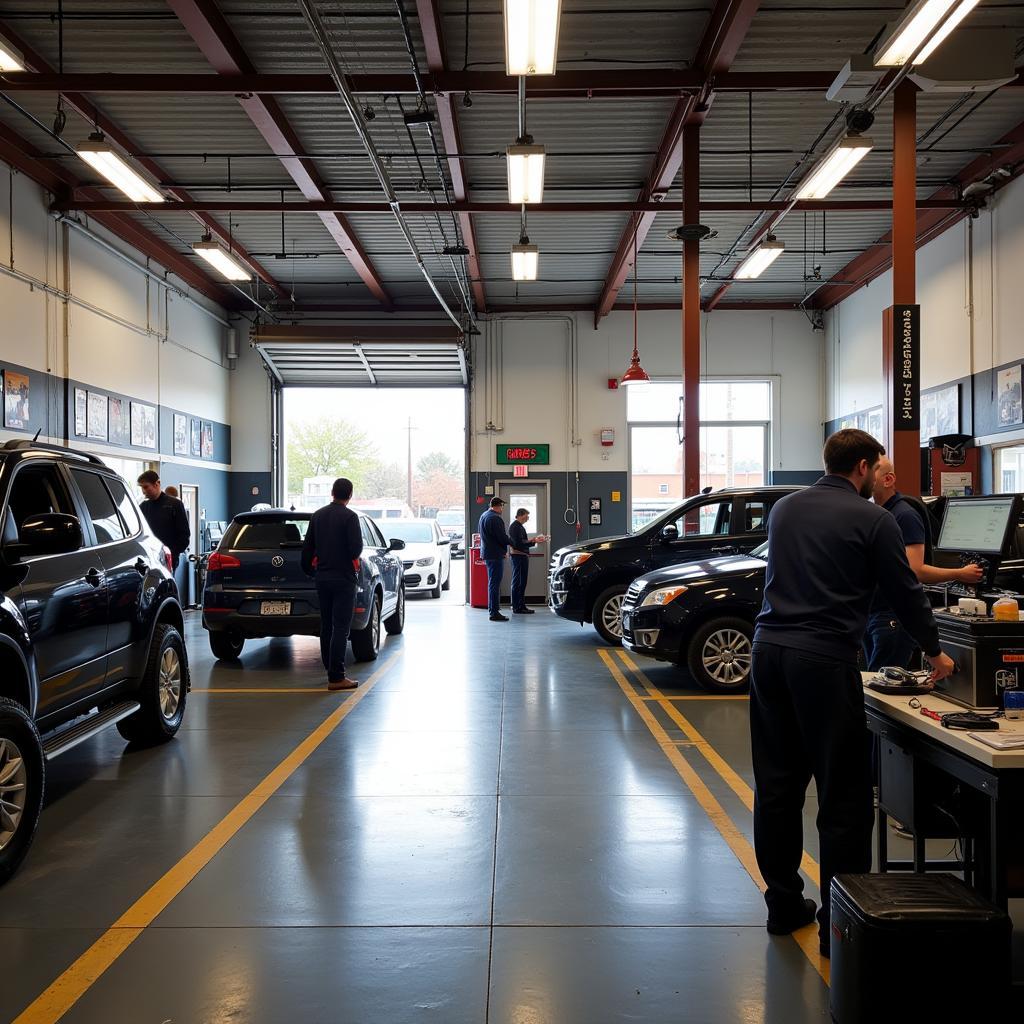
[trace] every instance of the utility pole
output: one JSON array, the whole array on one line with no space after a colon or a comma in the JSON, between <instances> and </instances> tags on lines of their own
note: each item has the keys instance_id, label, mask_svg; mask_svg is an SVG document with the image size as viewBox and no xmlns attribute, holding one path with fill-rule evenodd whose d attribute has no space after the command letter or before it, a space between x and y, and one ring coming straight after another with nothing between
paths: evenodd
<instances>
[{"instance_id":1,"label":"utility pole","mask_svg":"<svg viewBox=\"0 0 1024 1024\"><path fill-rule=\"evenodd\" d=\"M411 437L413 429L411 416L408 419L407 436L407 504L410 509L415 514L413 503L412 466L412 450Z\"/></svg>"}]
</instances>

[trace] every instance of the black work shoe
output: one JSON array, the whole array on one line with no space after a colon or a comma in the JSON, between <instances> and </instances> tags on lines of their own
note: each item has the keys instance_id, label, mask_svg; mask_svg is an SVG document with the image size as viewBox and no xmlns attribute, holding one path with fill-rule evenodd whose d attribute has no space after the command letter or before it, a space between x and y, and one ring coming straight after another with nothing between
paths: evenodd
<instances>
[{"instance_id":1,"label":"black work shoe","mask_svg":"<svg viewBox=\"0 0 1024 1024\"><path fill-rule=\"evenodd\" d=\"M524 608L520 609L514 609L513 612L515 614L520 614L524 615L531 614L535 614L534 610L529 608Z\"/></svg>"},{"instance_id":2,"label":"black work shoe","mask_svg":"<svg viewBox=\"0 0 1024 1024\"><path fill-rule=\"evenodd\" d=\"M813 900L804 898L802 910L792 915L780 915L776 917L769 915L766 926L768 933L774 935L787 935L798 929L814 922L816 914L816 906Z\"/></svg>"},{"instance_id":3,"label":"black work shoe","mask_svg":"<svg viewBox=\"0 0 1024 1024\"><path fill-rule=\"evenodd\" d=\"M498 621L505 622L510 621L508 617L500 613L489 616L490 621Z\"/></svg>"}]
</instances>

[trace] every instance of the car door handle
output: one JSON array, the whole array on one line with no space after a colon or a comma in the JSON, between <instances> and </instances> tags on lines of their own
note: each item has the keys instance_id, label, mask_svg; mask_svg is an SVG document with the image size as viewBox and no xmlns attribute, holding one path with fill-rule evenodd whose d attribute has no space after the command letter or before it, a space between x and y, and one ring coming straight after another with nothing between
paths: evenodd
<instances>
[{"instance_id":1,"label":"car door handle","mask_svg":"<svg viewBox=\"0 0 1024 1024\"><path fill-rule=\"evenodd\" d=\"M149 568L147 562L140 557L134 564L134 569L138 572L140 576L146 576ZM193 555L190 559L192 561L196 560Z\"/></svg>"},{"instance_id":2,"label":"car door handle","mask_svg":"<svg viewBox=\"0 0 1024 1024\"><path fill-rule=\"evenodd\" d=\"M99 570L91 567L85 575L84 580L94 587L98 587L102 585L104 581L104 574Z\"/></svg>"}]
</instances>

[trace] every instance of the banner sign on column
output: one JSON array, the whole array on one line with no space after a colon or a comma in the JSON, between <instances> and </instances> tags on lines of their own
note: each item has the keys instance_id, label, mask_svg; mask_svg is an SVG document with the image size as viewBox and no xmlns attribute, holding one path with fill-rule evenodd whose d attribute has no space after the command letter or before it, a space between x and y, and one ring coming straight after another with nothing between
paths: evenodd
<instances>
[{"instance_id":1,"label":"banner sign on column","mask_svg":"<svg viewBox=\"0 0 1024 1024\"><path fill-rule=\"evenodd\" d=\"M917 303L894 306L893 373L893 429L897 431L920 431L920 307Z\"/></svg>"}]
</instances>

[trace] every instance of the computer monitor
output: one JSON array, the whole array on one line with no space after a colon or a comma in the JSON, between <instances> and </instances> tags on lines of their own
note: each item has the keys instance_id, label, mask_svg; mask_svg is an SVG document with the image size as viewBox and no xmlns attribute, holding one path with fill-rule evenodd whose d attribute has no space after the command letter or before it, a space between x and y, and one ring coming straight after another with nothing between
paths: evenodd
<instances>
[{"instance_id":1,"label":"computer monitor","mask_svg":"<svg viewBox=\"0 0 1024 1024\"><path fill-rule=\"evenodd\" d=\"M998 495L987 497L948 498L938 540L935 546L936 550L1002 555L1020 516L1020 498L1016 495Z\"/></svg>"}]
</instances>

